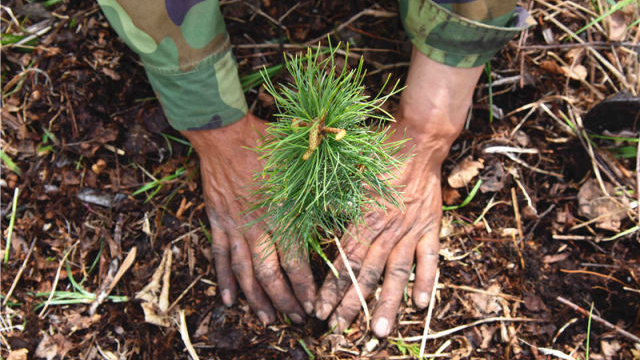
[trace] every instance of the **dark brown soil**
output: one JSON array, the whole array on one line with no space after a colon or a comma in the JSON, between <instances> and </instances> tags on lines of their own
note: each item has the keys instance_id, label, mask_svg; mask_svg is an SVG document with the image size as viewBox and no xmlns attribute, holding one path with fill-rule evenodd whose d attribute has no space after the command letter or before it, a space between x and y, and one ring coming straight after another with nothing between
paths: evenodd
<instances>
[{"instance_id":1,"label":"dark brown soil","mask_svg":"<svg viewBox=\"0 0 640 360\"><path fill-rule=\"evenodd\" d=\"M16 163L17 170L2 162L1 217L5 249L15 189L19 189L9 261L2 264L2 301L18 276L15 289L1 310L0 357L18 359L20 349L27 349L29 358L101 359L188 359L178 326L162 327L146 323L140 304L134 297L150 280L168 246L173 254L169 301L174 301L195 281L176 305L185 311L191 341L201 359L304 359L312 357L334 359L379 358L412 358L420 343L398 340L423 334L425 311L415 311L409 299L403 304L393 338L377 340L368 332L362 313L346 335L328 335L326 323L311 319L303 326L290 325L283 317L277 324L263 328L242 297L232 308L224 307L217 291L200 188L197 157L168 124L150 88L138 58L116 36L94 1L64 1L49 7L22 1L7 1L2 14L3 41L34 24L52 27L27 46L2 45L2 151ZM552 359L541 348L553 349L583 359L589 334L590 359L640 359L640 345L618 331L593 320L588 334L586 317L557 299L561 297L640 337L640 245L636 232L607 240L639 222L632 205L637 190L635 157L615 157L620 148L637 144L594 139L595 151L591 154L578 120L603 98L624 91L631 93L639 89L637 56L638 25L630 26L621 46L606 46L606 34L595 26L580 35L626 77L627 87L589 51L571 55L580 48L548 16L576 31L584 25L587 12L564 2L525 1L539 24L511 42L491 63L493 90L489 96L486 74L478 83L470 124L455 144L443 168L444 178L468 156L485 161L480 174L485 186L465 208L445 212L438 293L431 326L431 333L494 317L521 318L521 321L490 321L426 342L426 353L433 353L448 340L452 343L442 351L451 359ZM350 43L352 53L365 55L368 90L376 93L386 78L403 81L411 48L398 17L380 16L384 12L397 12L396 1L264 2L226 2L222 7L242 76L283 61L282 51L293 53L303 48L291 46L322 37L367 8L380 10L379 15L363 15L332 34L332 42ZM87 291L96 294L134 246L138 249L135 261L110 294L129 298L126 302L105 301L91 317L88 304L49 305L42 315L40 310L55 282L57 291L74 291L70 275ZM593 221L578 209L584 184L597 178L593 164L599 161L602 181L618 187L612 195L626 207L617 231L602 229L602 217ZM251 110L268 120L274 111L271 99L256 87L247 93ZM503 153L485 153L486 147L506 146L538 150L536 154L514 154L516 161ZM562 66L573 59L588 71L584 81L568 78ZM475 184L475 179L465 188L454 190L445 185L445 198L459 204ZM158 187L133 196L144 183L178 174ZM296 4L296 8L276 26L256 9L277 20ZM109 207L86 201L89 191ZM551 31L557 39L548 45L542 31ZM393 98L388 107L392 112L399 99ZM31 245L34 249L19 275ZM483 221L477 220L492 201ZM591 10L592 2L576 2ZM490 96L494 112L490 120Z\"/></svg>"}]
</instances>

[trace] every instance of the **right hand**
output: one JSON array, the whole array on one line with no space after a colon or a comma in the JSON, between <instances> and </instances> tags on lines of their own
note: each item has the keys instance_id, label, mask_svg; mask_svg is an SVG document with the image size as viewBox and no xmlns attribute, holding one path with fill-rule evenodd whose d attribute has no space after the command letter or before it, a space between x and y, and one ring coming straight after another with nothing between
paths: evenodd
<instances>
[{"instance_id":1,"label":"right hand","mask_svg":"<svg viewBox=\"0 0 640 360\"><path fill-rule=\"evenodd\" d=\"M207 213L210 223L213 242L213 252L218 285L225 306L232 306L237 294L238 283L250 306L264 324L272 323L276 319L274 309L284 313L295 323L303 322L305 314L313 311L316 288L308 261L273 251L273 246L263 231L265 227L257 224L249 228L244 227L259 215L246 213L251 204L250 195L254 184L253 175L264 167L253 149L257 147L267 123L248 113L240 120L228 126L211 130L183 131L199 155L203 189ZM283 268L291 286L286 282Z\"/></svg>"}]
</instances>

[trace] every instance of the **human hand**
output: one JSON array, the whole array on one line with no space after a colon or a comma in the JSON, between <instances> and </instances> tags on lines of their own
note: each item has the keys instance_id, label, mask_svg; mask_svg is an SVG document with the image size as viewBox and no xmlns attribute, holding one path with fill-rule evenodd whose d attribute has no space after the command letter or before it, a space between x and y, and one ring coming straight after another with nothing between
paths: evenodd
<instances>
[{"instance_id":1,"label":"human hand","mask_svg":"<svg viewBox=\"0 0 640 360\"><path fill-rule=\"evenodd\" d=\"M418 308L425 308L428 304L437 265L439 246L439 230L442 213L441 194L441 166L451 145L462 129L471 100L473 90L483 67L467 69L455 68L434 62L414 49L406 87L403 92L397 122L392 125L396 136L406 135L410 139L404 147L405 151L412 150L413 156L399 172L395 185L401 186L405 208L404 212L397 208L373 211L365 215L365 224L358 228L350 227L341 242L351 266L356 274L360 289L365 297L373 291L386 267L382 290L373 315L373 331L377 337L386 337L392 329L404 290L409 278L415 254L417 259L416 278L413 289L413 301ZM315 306L317 318L326 319L330 314L329 325L339 332L344 331L360 311L361 304L343 261L339 259L334 263L340 275L338 279L330 272L319 292Z\"/></svg>"},{"instance_id":2,"label":"human hand","mask_svg":"<svg viewBox=\"0 0 640 360\"><path fill-rule=\"evenodd\" d=\"M297 257L279 255L262 230L266 227L257 224L248 229L244 226L260 215L248 214L254 174L263 168L254 149L257 145L267 123L248 113L240 120L228 126L212 130L184 131L183 135L187 137L199 155L203 189L207 213L211 227L216 275L224 305L231 306L237 294L237 281L249 304L263 323L268 324L276 320L274 309L286 313L293 322L302 323L305 313L312 312L316 289L308 262ZM282 271L281 266L285 271L291 285L289 286Z\"/></svg>"}]
</instances>

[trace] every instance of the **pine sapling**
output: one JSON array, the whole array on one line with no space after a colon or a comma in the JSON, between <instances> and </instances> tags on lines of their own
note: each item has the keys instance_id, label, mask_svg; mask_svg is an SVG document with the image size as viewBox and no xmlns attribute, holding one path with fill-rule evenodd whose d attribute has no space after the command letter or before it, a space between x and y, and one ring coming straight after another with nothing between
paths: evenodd
<instances>
[{"instance_id":1,"label":"pine sapling","mask_svg":"<svg viewBox=\"0 0 640 360\"><path fill-rule=\"evenodd\" d=\"M274 97L277 109L276 122L270 123L263 143L257 149L265 164L263 171L256 175L257 187L252 210L261 214L256 222L267 223L268 239L288 256L307 256L310 250L316 252L330 265L322 249L323 240L344 234L349 224L363 225L365 211L389 206L403 207L398 189L391 185L395 171L406 160L406 156L397 156L403 141L390 141L391 131L383 123L394 118L380 107L389 97L399 92L397 85L385 96L382 91L372 98L367 95L363 83L365 74L362 58L355 69L348 70L346 65L339 70L334 61L337 49L332 47L325 57L319 48L314 53L308 48L306 56L287 56L285 66L293 79L292 83L276 87L267 74L263 74L266 91Z\"/></svg>"}]
</instances>

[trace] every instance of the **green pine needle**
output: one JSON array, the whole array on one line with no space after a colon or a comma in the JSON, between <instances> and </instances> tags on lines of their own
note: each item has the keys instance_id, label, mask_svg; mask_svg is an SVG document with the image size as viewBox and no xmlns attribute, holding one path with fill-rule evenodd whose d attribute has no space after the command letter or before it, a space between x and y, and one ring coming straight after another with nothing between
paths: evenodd
<instances>
[{"instance_id":1,"label":"green pine needle","mask_svg":"<svg viewBox=\"0 0 640 360\"><path fill-rule=\"evenodd\" d=\"M312 250L326 260L321 245L322 240L345 232L348 224L363 224L365 210L390 206L403 207L398 190L390 185L394 171L402 165L408 156L396 156L404 140L391 142L389 128L369 124L368 120L394 121L392 117L380 107L387 99L400 91L395 85L388 95L379 94L373 99L366 95L363 81L365 73L362 58L357 68L349 71L345 67L339 70L334 61L337 48L332 48L325 58L318 49L314 53L308 48L306 57L288 56L285 66L294 82L276 88L267 74L263 74L266 90L274 97L277 108L277 122L269 124L264 142L257 150L265 164L263 171L256 175L257 187L252 211L262 214L250 226L264 221L272 243L288 255L291 249L297 249L297 256L304 256Z\"/></svg>"}]
</instances>

